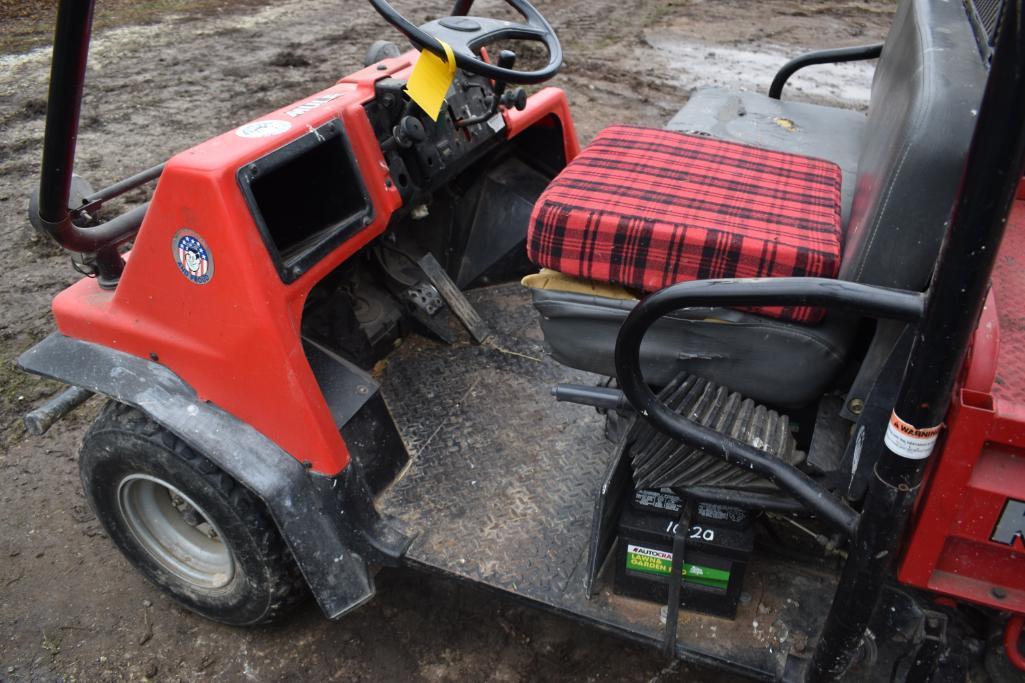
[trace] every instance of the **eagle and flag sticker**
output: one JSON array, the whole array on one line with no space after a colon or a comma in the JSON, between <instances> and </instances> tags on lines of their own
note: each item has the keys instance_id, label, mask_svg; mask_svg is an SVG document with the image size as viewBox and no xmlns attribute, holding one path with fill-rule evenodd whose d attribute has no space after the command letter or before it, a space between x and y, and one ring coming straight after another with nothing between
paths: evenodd
<instances>
[{"instance_id":1,"label":"eagle and flag sticker","mask_svg":"<svg viewBox=\"0 0 1025 683\"><path fill-rule=\"evenodd\" d=\"M195 232L189 229L182 229L175 234L172 240L172 252L179 269L184 276L195 284L206 284L212 277L214 269L213 258L209 248L203 239Z\"/></svg>"}]
</instances>

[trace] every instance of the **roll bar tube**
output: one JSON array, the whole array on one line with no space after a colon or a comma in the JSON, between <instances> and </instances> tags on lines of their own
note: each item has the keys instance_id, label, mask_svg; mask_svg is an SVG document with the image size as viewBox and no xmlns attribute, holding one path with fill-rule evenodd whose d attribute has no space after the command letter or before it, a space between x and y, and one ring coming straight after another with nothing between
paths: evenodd
<instances>
[{"instance_id":1,"label":"roll bar tube","mask_svg":"<svg viewBox=\"0 0 1025 683\"><path fill-rule=\"evenodd\" d=\"M115 250L117 246L131 238L138 230L148 206L143 205L98 226L85 228L75 225L68 205L78 133L81 104L94 9L94 0L61 0L58 7L50 80L37 209L38 225L64 248L74 252L87 253ZM120 259L112 259L108 253L106 258L97 260L116 271ZM116 279L117 273L109 272L106 279Z\"/></svg>"},{"instance_id":2,"label":"roll bar tube","mask_svg":"<svg viewBox=\"0 0 1025 683\"><path fill-rule=\"evenodd\" d=\"M1002 7L991 65L951 220L935 267L922 320L918 325L892 415L920 430L943 425L970 342L975 331L990 288L991 276L1025 167L1025 15L1024 0L1007 0ZM938 454L910 455L886 439L880 450L865 499L861 520L809 669L807 681L834 681L846 671L865 634L887 578L892 577L900 543L929 464Z\"/></svg>"},{"instance_id":3,"label":"roll bar tube","mask_svg":"<svg viewBox=\"0 0 1025 683\"><path fill-rule=\"evenodd\" d=\"M857 513L802 471L767 454L763 451L678 415L662 402L645 382L641 371L640 346L646 332L660 317L682 308L769 305L820 306L841 309L874 317L889 318L914 322L921 318L924 308L924 295L850 282L819 278L761 278L757 279L691 281L669 286L645 298L636 305L620 329L615 350L615 366L620 387L630 404L656 428L674 438L768 479L802 503L806 508L849 537L853 536L858 524Z\"/></svg>"}]
</instances>

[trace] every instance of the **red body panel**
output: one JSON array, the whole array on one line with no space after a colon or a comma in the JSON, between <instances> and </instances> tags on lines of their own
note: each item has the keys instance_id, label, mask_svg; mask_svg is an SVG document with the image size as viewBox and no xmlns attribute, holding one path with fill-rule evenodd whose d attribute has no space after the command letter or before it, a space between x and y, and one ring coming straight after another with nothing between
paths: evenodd
<instances>
[{"instance_id":1,"label":"red body panel","mask_svg":"<svg viewBox=\"0 0 1025 683\"><path fill-rule=\"evenodd\" d=\"M918 501L914 526L897 578L902 582L1007 611L1025 613L1025 544L1019 535L1010 545L991 540L1008 500L1025 500L1025 346L1025 201L1016 201L993 276L993 287L973 342L972 350L966 365L963 384L956 393L948 419L946 437Z\"/></svg>"},{"instance_id":2,"label":"red body panel","mask_svg":"<svg viewBox=\"0 0 1025 683\"><path fill-rule=\"evenodd\" d=\"M384 77L406 78L417 55L415 51L384 61L385 69L369 67L339 81L330 88L258 119L290 122L288 130L268 137L244 138L232 130L177 155L166 165L116 291L101 290L94 279L83 279L58 295L52 304L57 326L63 334L146 358L156 358L194 388L200 400L209 401L247 423L318 472L334 475L346 466L349 456L299 343L301 315L307 295L318 281L383 231L401 202L397 189L386 184L390 174L363 106L374 97L374 82ZM335 117L341 118L373 205L373 222L290 284L282 283L236 182L237 170ZM526 110L506 112L506 135L513 136L535 124L544 125L554 116L561 122L567 160L580 151L564 92L547 88L530 97ZM184 227L199 234L206 243L213 262L213 275L206 284L195 284L182 275L173 256L172 239ZM336 96L299 113L288 111L328 95Z\"/></svg>"}]
</instances>

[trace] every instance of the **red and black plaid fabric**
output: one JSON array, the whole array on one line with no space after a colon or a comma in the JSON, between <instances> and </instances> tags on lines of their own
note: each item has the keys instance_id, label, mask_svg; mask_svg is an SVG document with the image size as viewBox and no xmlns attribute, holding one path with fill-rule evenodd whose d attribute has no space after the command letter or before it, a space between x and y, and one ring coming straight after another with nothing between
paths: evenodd
<instances>
[{"instance_id":1,"label":"red and black plaid fabric","mask_svg":"<svg viewBox=\"0 0 1025 683\"><path fill-rule=\"evenodd\" d=\"M535 203L526 246L533 263L573 276L618 284L648 292L682 281L699 279L802 276L835 277L839 269L841 245L840 168L831 162L673 131L616 125L601 132L591 144L559 174ZM759 314L800 322L815 322L822 318L822 311L803 307L757 308Z\"/></svg>"}]
</instances>

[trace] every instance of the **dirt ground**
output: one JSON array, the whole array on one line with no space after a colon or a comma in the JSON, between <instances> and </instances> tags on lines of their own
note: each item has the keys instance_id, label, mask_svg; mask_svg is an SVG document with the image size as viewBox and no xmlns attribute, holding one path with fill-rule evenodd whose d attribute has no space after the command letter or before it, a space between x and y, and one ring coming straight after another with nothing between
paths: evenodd
<instances>
[{"instance_id":1,"label":"dirt ground","mask_svg":"<svg viewBox=\"0 0 1025 683\"><path fill-rule=\"evenodd\" d=\"M131 569L101 531L80 492L75 454L83 431L100 406L95 399L41 439L25 435L19 415L54 391L56 385L24 376L12 364L17 354L53 330L48 301L77 277L64 253L27 230L26 200L38 174L48 71L51 2L19 3L0 2L0 320L0 680L190 680L207 676L233 680L669 680L729 680L681 665L667 666L655 652L468 587L399 570L381 572L377 600L341 622L327 622L311 602L281 625L242 631L212 624L173 605ZM165 0L153 3L98 3L101 18L92 49L75 169L99 187L151 165L199 141L322 88L360 65L365 48L376 38L400 39L364 2L189 3ZM775 68L800 49L875 42L884 35L893 4L871 0L832 3L795 0L646 0L634 3L611 0L555 0L538 3L562 38L567 65L554 83L566 89L584 142L607 124L624 121L660 126L679 108L695 86L717 84L765 91ZM787 90L790 97L863 108L872 71L862 66L826 67ZM448 2L396 3L416 21L444 13ZM499 4L492 0L476 10L486 15ZM119 21L120 6L136 5Z\"/></svg>"}]
</instances>

